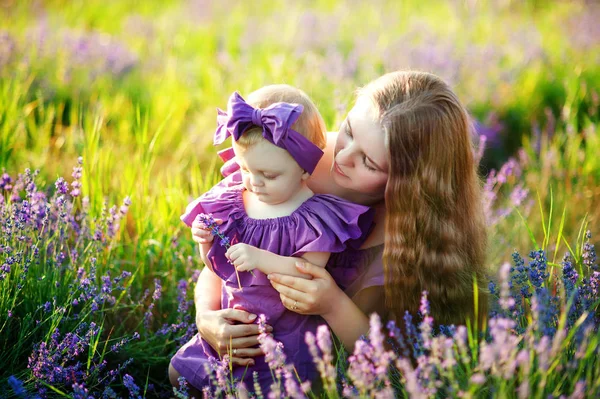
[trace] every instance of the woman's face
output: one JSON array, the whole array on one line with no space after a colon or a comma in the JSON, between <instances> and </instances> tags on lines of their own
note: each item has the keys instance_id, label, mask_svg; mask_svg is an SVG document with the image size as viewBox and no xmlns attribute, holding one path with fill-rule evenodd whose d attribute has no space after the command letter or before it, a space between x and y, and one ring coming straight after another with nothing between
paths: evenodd
<instances>
[{"instance_id":1,"label":"woman's face","mask_svg":"<svg viewBox=\"0 0 600 399\"><path fill-rule=\"evenodd\" d=\"M336 142L334 153L334 161L332 166L331 173L336 183L343 187L372 196L378 199L383 199L388 175L388 164L384 130L378 121L378 117L375 108L369 99L360 97L342 124Z\"/></svg>"}]
</instances>

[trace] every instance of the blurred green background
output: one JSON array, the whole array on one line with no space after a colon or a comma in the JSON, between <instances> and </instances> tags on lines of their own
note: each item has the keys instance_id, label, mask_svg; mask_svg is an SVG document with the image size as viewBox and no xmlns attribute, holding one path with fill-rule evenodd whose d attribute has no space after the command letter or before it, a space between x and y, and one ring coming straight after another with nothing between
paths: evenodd
<instances>
[{"instance_id":1,"label":"blurred green background","mask_svg":"<svg viewBox=\"0 0 600 399\"><path fill-rule=\"evenodd\" d=\"M110 251L105 266L136 271L134 289L141 293L158 277L163 281L163 298L157 309L156 325L172 322L177 304L177 281L202 265L187 258L195 253L189 232L178 219L188 202L217 182L219 162L212 144L217 107L225 107L228 96L235 89L245 94L266 84L287 83L303 89L314 99L330 130L336 130L353 103L355 89L386 72L410 68L433 72L449 82L472 114L476 125L475 142L485 135L486 147L481 163L482 185L486 183L486 197L490 228L489 267L492 272L515 248L525 250L535 244L561 256L566 249L565 242L576 242L582 225L597 236L600 211L600 141L598 132L600 80L600 6L594 1L421 1L415 0L393 1L215 1L206 0L172 1L34 1L2 0L0 10L0 168L13 175L27 168L40 169L40 177L50 189L58 176L69 176L78 156L84 156L83 195L89 197L91 215L100 215L104 201L113 204L130 195L133 204ZM153 366L151 374L159 381L176 343L160 341L152 355L146 342L136 344L136 360ZM127 331L127 326L112 320L116 332Z\"/></svg>"}]
</instances>

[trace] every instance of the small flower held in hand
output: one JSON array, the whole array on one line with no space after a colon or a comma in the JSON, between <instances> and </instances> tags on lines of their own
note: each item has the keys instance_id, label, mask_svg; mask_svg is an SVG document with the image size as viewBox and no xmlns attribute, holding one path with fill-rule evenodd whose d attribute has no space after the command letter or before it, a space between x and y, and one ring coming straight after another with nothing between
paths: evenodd
<instances>
[{"instance_id":1,"label":"small flower held in hand","mask_svg":"<svg viewBox=\"0 0 600 399\"><path fill-rule=\"evenodd\" d=\"M220 239L219 244L227 250L231 247L230 238L221 233L216 222L215 221L213 215L209 213L209 214L200 213L200 214L196 216L195 220L203 224L206 228L211 230L212 235ZM242 288L237 269L234 267L234 268L238 282L239 289L243 289Z\"/></svg>"},{"instance_id":2,"label":"small flower held in hand","mask_svg":"<svg viewBox=\"0 0 600 399\"><path fill-rule=\"evenodd\" d=\"M262 250L249 244L242 243L238 243L231 246L227 251L225 255L229 259L229 263L233 263L237 271L248 271L252 273L252 270L256 269L261 262L261 256Z\"/></svg>"}]
</instances>

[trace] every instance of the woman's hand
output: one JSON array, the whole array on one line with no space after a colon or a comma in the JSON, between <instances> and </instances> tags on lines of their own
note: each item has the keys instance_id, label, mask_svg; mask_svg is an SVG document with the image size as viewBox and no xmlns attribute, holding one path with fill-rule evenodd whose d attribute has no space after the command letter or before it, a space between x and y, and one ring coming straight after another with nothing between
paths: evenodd
<instances>
[{"instance_id":1,"label":"woman's hand","mask_svg":"<svg viewBox=\"0 0 600 399\"><path fill-rule=\"evenodd\" d=\"M202 338L214 349L221 355L230 354L231 362L235 365L249 366L254 365L253 357L264 355L262 351L258 346L258 336L259 334L258 325L253 323L257 316L249 313L243 310L235 309L222 309L205 311L197 314L196 319L198 330ZM267 325L267 332L272 332L272 327Z\"/></svg>"},{"instance_id":2,"label":"woman's hand","mask_svg":"<svg viewBox=\"0 0 600 399\"><path fill-rule=\"evenodd\" d=\"M194 220L192 224L191 232L192 230L193 241L199 244L204 244L211 243L214 238L210 228L206 226L200 221ZM214 219L217 225L220 225L224 222L220 219Z\"/></svg>"},{"instance_id":3,"label":"woman's hand","mask_svg":"<svg viewBox=\"0 0 600 399\"><path fill-rule=\"evenodd\" d=\"M269 274L269 278L273 287L280 293L280 297L283 304L286 308L300 314L311 315L320 315L325 317L331 312L335 310L335 305L340 297L340 295L345 295L335 282L329 273L323 268L307 262L297 261L296 268L301 272L313 277L309 280L304 278L296 277L274 273Z\"/></svg>"}]
</instances>

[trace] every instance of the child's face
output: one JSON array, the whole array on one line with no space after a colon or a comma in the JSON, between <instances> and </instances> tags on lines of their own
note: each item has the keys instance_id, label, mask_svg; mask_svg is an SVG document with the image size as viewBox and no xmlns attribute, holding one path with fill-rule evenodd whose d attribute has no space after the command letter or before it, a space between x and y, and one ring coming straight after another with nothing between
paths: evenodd
<instances>
[{"instance_id":1,"label":"child's face","mask_svg":"<svg viewBox=\"0 0 600 399\"><path fill-rule=\"evenodd\" d=\"M237 161L241 169L244 187L249 191L254 193L261 202L273 205L283 203L293 197L302 187L302 182L308 180L309 174L302 169L287 151L274 145L268 141L264 140L245 149L233 142L233 146Z\"/></svg>"}]
</instances>

